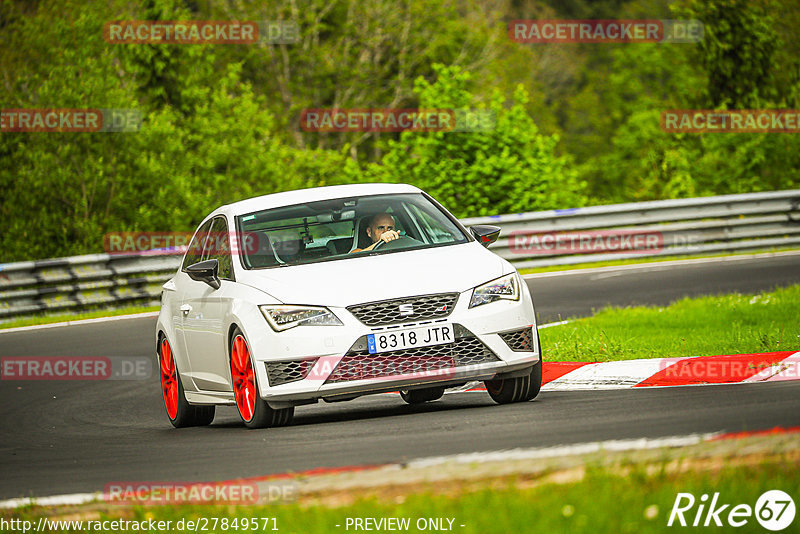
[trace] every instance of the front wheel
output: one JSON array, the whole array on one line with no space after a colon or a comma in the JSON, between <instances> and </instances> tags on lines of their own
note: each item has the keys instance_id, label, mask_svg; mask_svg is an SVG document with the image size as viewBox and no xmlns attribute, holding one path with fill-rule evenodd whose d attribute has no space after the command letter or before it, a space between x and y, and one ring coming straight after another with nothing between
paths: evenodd
<instances>
[{"instance_id":1,"label":"front wheel","mask_svg":"<svg viewBox=\"0 0 800 534\"><path fill-rule=\"evenodd\" d=\"M189 404L186 400L184 390L170 344L164 335L159 346L159 362L163 400L166 412L172 425L177 428L195 426L207 426L213 421L215 413L215 405L209 405L198 406Z\"/></svg>"},{"instance_id":2,"label":"front wheel","mask_svg":"<svg viewBox=\"0 0 800 534\"><path fill-rule=\"evenodd\" d=\"M541 388L542 382L542 370L543 362L541 345L537 330L537 345L539 349L540 361L532 367L530 373L523 376L509 379L501 379L485 381L486 388L492 399L499 404L506 404L516 402L524 402L534 399L538 394Z\"/></svg>"},{"instance_id":3,"label":"front wheel","mask_svg":"<svg viewBox=\"0 0 800 534\"><path fill-rule=\"evenodd\" d=\"M524 402L534 399L538 394L541 388L542 376L542 365L541 361L531 368L530 373L523 376L507 379L503 379L489 380L485 381L486 388L489 394L494 401L499 404L505 404L517 402Z\"/></svg>"},{"instance_id":4,"label":"front wheel","mask_svg":"<svg viewBox=\"0 0 800 534\"><path fill-rule=\"evenodd\" d=\"M445 390L443 387L433 387L431 388L408 390L401 390L400 393L401 397L406 403L414 405L415 404L419 404L440 399L443 395Z\"/></svg>"},{"instance_id":5,"label":"front wheel","mask_svg":"<svg viewBox=\"0 0 800 534\"><path fill-rule=\"evenodd\" d=\"M262 428L289 425L294 413L294 407L279 409L273 409L258 395L257 378L254 370L247 343L241 331L237 328L234 332L231 344L231 370L233 382L233 389L239 415L247 428Z\"/></svg>"}]
</instances>

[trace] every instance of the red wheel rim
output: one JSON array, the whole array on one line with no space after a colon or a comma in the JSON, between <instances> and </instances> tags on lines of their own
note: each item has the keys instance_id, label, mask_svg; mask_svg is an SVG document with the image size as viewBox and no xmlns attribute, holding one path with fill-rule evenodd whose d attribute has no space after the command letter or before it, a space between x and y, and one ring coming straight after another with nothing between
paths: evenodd
<instances>
[{"instance_id":1,"label":"red wheel rim","mask_svg":"<svg viewBox=\"0 0 800 534\"><path fill-rule=\"evenodd\" d=\"M176 367L170 346L166 339L163 339L161 344L160 357L160 369L163 397L166 410L170 419L175 419L177 415L178 398L177 375Z\"/></svg>"},{"instance_id":2,"label":"red wheel rim","mask_svg":"<svg viewBox=\"0 0 800 534\"><path fill-rule=\"evenodd\" d=\"M248 422L253 419L255 408L256 390L254 372L246 342L242 335L237 335L233 342L231 364L234 394L239 412L243 419Z\"/></svg>"}]
</instances>

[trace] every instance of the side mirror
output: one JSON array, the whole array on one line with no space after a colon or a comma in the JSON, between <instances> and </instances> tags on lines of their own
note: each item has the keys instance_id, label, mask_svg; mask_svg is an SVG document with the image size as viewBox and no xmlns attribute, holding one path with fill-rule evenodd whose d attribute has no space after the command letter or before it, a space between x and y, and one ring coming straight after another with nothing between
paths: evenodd
<instances>
[{"instance_id":1,"label":"side mirror","mask_svg":"<svg viewBox=\"0 0 800 534\"><path fill-rule=\"evenodd\" d=\"M210 286L215 289L219 289L220 285L220 281L218 275L219 264L217 259L211 259L193 264L186 268L186 273L194 280L207 283Z\"/></svg>"},{"instance_id":2,"label":"side mirror","mask_svg":"<svg viewBox=\"0 0 800 534\"><path fill-rule=\"evenodd\" d=\"M476 225L469 228L472 235L485 247L486 247L498 240L501 228L489 225Z\"/></svg>"}]
</instances>

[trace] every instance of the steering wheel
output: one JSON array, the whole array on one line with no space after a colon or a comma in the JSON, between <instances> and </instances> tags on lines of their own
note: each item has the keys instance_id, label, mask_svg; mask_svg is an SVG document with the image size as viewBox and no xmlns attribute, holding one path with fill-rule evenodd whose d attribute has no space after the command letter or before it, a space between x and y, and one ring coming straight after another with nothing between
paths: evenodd
<instances>
[{"instance_id":1,"label":"steering wheel","mask_svg":"<svg viewBox=\"0 0 800 534\"><path fill-rule=\"evenodd\" d=\"M384 249L389 250L399 248L403 248L423 243L416 239L406 236L401 235L396 239L389 242L388 243L381 240L378 241L372 249L373 252L379 249Z\"/></svg>"}]
</instances>

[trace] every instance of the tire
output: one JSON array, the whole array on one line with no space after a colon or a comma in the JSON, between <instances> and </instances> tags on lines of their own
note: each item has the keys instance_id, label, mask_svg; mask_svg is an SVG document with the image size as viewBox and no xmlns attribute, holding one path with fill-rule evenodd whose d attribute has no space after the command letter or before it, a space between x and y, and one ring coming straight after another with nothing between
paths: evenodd
<instances>
[{"instance_id":1,"label":"tire","mask_svg":"<svg viewBox=\"0 0 800 534\"><path fill-rule=\"evenodd\" d=\"M231 373L233 384L233 390L238 412L245 426L252 429L282 426L288 425L292 420L294 412L294 407L282 409L272 409L259 395L257 376L254 370L247 343L240 329L236 328L231 339Z\"/></svg>"},{"instance_id":2,"label":"tire","mask_svg":"<svg viewBox=\"0 0 800 534\"><path fill-rule=\"evenodd\" d=\"M407 403L412 405L419 404L440 399L444 395L445 388L441 387L434 387L430 388L409 390L401 390L400 393L402 399Z\"/></svg>"},{"instance_id":3,"label":"tire","mask_svg":"<svg viewBox=\"0 0 800 534\"><path fill-rule=\"evenodd\" d=\"M507 379L501 379L485 381L486 388L489 394L494 401L499 404L507 404L517 402L525 402L534 399L540 391L542 383L542 369L541 348L537 331L537 343L540 353L540 361L532 367L529 374L519 377Z\"/></svg>"},{"instance_id":4,"label":"tire","mask_svg":"<svg viewBox=\"0 0 800 534\"><path fill-rule=\"evenodd\" d=\"M165 336L162 336L158 351L161 380L162 396L166 413L172 425L177 428L196 426L207 426L213 421L215 414L215 405L190 405L186 399L184 390L171 347Z\"/></svg>"}]
</instances>

